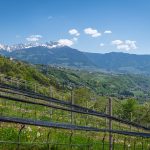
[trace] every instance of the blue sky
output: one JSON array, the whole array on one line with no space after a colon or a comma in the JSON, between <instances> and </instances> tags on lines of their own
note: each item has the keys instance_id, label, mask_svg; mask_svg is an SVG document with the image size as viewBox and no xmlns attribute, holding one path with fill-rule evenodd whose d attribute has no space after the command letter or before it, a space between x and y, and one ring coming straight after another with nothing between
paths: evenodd
<instances>
[{"instance_id":1,"label":"blue sky","mask_svg":"<svg viewBox=\"0 0 150 150\"><path fill-rule=\"evenodd\" d=\"M20 43L37 42L58 41L65 44L83 51L103 53L114 51L120 52L124 52L140 54L150 54L150 50L149 46L150 42L150 0L0 0L0 44L13 44Z\"/></svg>"}]
</instances>

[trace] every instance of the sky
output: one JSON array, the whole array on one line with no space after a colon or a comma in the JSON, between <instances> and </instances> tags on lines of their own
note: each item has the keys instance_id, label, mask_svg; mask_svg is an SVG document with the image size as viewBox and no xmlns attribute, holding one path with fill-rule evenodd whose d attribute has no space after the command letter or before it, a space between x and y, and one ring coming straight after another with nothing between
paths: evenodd
<instances>
[{"instance_id":1,"label":"sky","mask_svg":"<svg viewBox=\"0 0 150 150\"><path fill-rule=\"evenodd\" d=\"M150 42L150 0L0 0L0 44L4 44L31 43L37 42L42 43L52 41L58 41L60 44L69 46L80 50L81 51L100 53L117 52L122 52L138 54L150 54L150 50L149 46Z\"/></svg>"}]
</instances>

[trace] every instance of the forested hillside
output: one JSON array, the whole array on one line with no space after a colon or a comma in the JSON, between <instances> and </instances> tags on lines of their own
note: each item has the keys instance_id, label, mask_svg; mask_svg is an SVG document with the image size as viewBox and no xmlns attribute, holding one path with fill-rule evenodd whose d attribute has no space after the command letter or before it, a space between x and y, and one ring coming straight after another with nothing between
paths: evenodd
<instances>
[{"instance_id":1,"label":"forested hillside","mask_svg":"<svg viewBox=\"0 0 150 150\"><path fill-rule=\"evenodd\" d=\"M37 82L37 83L46 85L47 86L52 85L56 86L60 86L62 88L69 88L71 85L73 88L78 87L87 87L93 92L98 95L104 96L109 95L119 98L124 99L122 98L134 97L140 102L149 101L150 97L150 77L148 76L141 75L125 74L115 74L96 72L92 72L80 70L73 70L61 67L55 67L43 65L33 65L22 62L21 61L13 60L7 59L9 58L0 57L0 70L1 74L4 74L8 76L15 77L33 82Z\"/></svg>"},{"instance_id":2,"label":"forested hillside","mask_svg":"<svg viewBox=\"0 0 150 150\"><path fill-rule=\"evenodd\" d=\"M71 85L76 87L80 86L84 86L89 88L90 89L95 93L102 96L110 95L118 98L135 97L138 101L142 102L145 101L149 101L150 91L149 93L150 85L150 77L148 76L141 75L125 74L114 74L98 72L92 72L80 70L73 70L60 67L42 66L41 65L36 67L49 78L54 78L57 83L65 85Z\"/></svg>"}]
</instances>

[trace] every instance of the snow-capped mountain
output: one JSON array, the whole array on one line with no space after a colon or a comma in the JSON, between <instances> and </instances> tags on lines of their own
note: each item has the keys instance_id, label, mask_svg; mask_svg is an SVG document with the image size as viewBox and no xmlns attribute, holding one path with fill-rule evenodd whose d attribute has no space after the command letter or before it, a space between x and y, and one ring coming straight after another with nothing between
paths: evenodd
<instances>
[{"instance_id":1,"label":"snow-capped mountain","mask_svg":"<svg viewBox=\"0 0 150 150\"><path fill-rule=\"evenodd\" d=\"M33 64L37 64L52 65L77 68L92 70L99 70L111 72L128 73L135 73L150 74L150 55L139 55L123 53L108 53L104 54L92 53L83 52L78 50L61 44L57 42L48 42L43 44L39 43L20 44L14 45L8 46L10 45L4 45L0 44L0 55L14 59L22 60Z\"/></svg>"},{"instance_id":2,"label":"snow-capped mountain","mask_svg":"<svg viewBox=\"0 0 150 150\"><path fill-rule=\"evenodd\" d=\"M63 46L58 43L59 42L54 42L50 41L51 42L41 43L32 43L18 44L10 45L0 44L0 50L5 50L3 51L11 52L17 50L26 49L34 47L39 47L39 46L51 49L52 48L60 47Z\"/></svg>"}]
</instances>

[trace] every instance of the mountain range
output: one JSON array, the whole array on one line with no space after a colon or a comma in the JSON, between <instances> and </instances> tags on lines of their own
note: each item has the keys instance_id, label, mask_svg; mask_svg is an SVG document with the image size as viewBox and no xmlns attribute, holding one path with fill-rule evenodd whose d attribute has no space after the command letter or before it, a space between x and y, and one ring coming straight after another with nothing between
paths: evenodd
<instances>
[{"instance_id":1,"label":"mountain range","mask_svg":"<svg viewBox=\"0 0 150 150\"><path fill-rule=\"evenodd\" d=\"M98 71L112 72L123 73L147 74L150 74L150 55L140 55L117 52L105 53L107 54L93 53L83 52L73 48L67 46L61 45L57 42L48 42L44 44L35 43L23 44L18 44L10 46L0 44L0 54L4 56L29 62L29 63L36 64L52 65L65 67L91 70Z\"/></svg>"}]
</instances>

